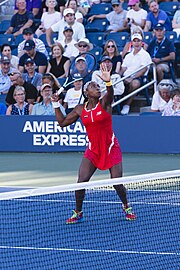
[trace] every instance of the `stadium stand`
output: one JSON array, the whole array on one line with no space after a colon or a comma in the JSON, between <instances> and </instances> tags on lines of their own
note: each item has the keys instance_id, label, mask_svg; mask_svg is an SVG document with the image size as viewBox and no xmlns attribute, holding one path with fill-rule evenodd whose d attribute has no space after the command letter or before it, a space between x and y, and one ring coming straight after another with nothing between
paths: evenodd
<instances>
[{"instance_id":1,"label":"stadium stand","mask_svg":"<svg viewBox=\"0 0 180 270\"><path fill-rule=\"evenodd\" d=\"M102 32L87 32L86 36L89 40L94 46L98 46L102 47L104 43L104 33Z\"/></svg>"},{"instance_id":2,"label":"stadium stand","mask_svg":"<svg viewBox=\"0 0 180 270\"><path fill-rule=\"evenodd\" d=\"M85 28L86 33L89 32L93 32L97 31L100 32L104 32L106 29L108 25L108 21L105 17L104 19L94 19L93 22L91 22L87 21L87 25L86 23Z\"/></svg>"},{"instance_id":3,"label":"stadium stand","mask_svg":"<svg viewBox=\"0 0 180 270\"><path fill-rule=\"evenodd\" d=\"M10 20L2 20L0 24L0 34L6 33L4 32L9 28L10 24Z\"/></svg>"}]
</instances>

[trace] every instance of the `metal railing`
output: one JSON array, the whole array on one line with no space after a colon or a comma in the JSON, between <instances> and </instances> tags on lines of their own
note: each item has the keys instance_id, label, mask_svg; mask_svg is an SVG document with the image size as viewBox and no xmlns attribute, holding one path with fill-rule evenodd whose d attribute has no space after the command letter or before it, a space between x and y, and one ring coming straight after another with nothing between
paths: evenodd
<instances>
[{"instance_id":1,"label":"metal railing","mask_svg":"<svg viewBox=\"0 0 180 270\"><path fill-rule=\"evenodd\" d=\"M120 79L113 84L114 85L115 85L121 82L122 81L123 81L131 76L136 74L136 73L149 66L152 66L153 70L153 79L149 82L145 84L139 88L128 94L122 98L112 104L112 107L114 107L126 100L132 96L139 93L140 92L147 87L148 87L153 84L154 84L154 92L157 91L157 84L156 67L155 65L152 61L150 64L142 66L142 67L138 69L134 72L127 76L125 76ZM101 90L103 91L102 92L106 91L106 88L105 88Z\"/></svg>"}]
</instances>

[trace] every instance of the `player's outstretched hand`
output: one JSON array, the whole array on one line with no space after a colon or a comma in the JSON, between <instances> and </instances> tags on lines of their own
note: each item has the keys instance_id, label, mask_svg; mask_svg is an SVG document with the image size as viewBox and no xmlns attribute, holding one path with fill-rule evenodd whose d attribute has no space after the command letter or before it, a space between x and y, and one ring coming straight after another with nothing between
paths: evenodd
<instances>
[{"instance_id":1,"label":"player's outstretched hand","mask_svg":"<svg viewBox=\"0 0 180 270\"><path fill-rule=\"evenodd\" d=\"M54 93L51 97L51 101L54 102L58 102L59 98L58 93Z\"/></svg>"},{"instance_id":2,"label":"player's outstretched hand","mask_svg":"<svg viewBox=\"0 0 180 270\"><path fill-rule=\"evenodd\" d=\"M102 74L98 76L105 82L109 82L111 79L111 74L110 76L111 70L108 71L107 67L105 63L101 63L100 65L100 69L102 73Z\"/></svg>"}]
</instances>

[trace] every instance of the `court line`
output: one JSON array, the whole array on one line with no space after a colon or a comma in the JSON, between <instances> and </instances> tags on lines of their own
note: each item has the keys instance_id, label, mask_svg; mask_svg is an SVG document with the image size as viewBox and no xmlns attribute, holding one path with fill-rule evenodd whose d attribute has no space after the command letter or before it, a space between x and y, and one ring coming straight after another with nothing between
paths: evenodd
<instances>
[{"instance_id":1,"label":"court line","mask_svg":"<svg viewBox=\"0 0 180 270\"><path fill-rule=\"evenodd\" d=\"M42 247L22 247L4 246L0 246L0 249L15 249L32 250L40 250L45 251L43 250L50 251L65 251L82 252L89 252L106 253L115 253L132 254L155 255L167 255L180 256L180 253L170 252L163 252L147 251L143 251L119 250L108 250L92 249L80 249L64 248L60 248Z\"/></svg>"}]
</instances>

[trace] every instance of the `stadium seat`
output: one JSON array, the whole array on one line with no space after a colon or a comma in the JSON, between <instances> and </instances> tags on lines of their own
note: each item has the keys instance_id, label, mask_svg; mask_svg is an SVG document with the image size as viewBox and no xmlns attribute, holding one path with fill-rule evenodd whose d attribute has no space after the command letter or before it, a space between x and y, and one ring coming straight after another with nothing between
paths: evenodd
<instances>
[{"instance_id":1,"label":"stadium seat","mask_svg":"<svg viewBox=\"0 0 180 270\"><path fill-rule=\"evenodd\" d=\"M86 36L93 45L102 47L104 42L104 33L102 32L88 32L86 35Z\"/></svg>"},{"instance_id":2,"label":"stadium seat","mask_svg":"<svg viewBox=\"0 0 180 270\"><path fill-rule=\"evenodd\" d=\"M41 34L39 38L42 42L43 40L43 44L44 43L46 47L50 47L49 46L46 39L46 35L44 32L42 35ZM58 37L58 33L53 33L52 36L52 43L56 43L54 42L56 41Z\"/></svg>"},{"instance_id":3,"label":"stadium seat","mask_svg":"<svg viewBox=\"0 0 180 270\"><path fill-rule=\"evenodd\" d=\"M2 22L1 20L0 27L0 34L7 32L6 31L10 26L10 20L3 20Z\"/></svg>"},{"instance_id":4,"label":"stadium seat","mask_svg":"<svg viewBox=\"0 0 180 270\"><path fill-rule=\"evenodd\" d=\"M177 0L177 2L171 2L167 1L169 2L162 2L159 4L159 8L164 11L170 16L173 16L177 9L178 10L180 6L180 4Z\"/></svg>"},{"instance_id":5,"label":"stadium seat","mask_svg":"<svg viewBox=\"0 0 180 270\"><path fill-rule=\"evenodd\" d=\"M126 43L127 42L128 42L130 37L129 33L125 32L113 32L115 33L110 33L106 35L105 40L105 42L110 39L114 40L116 43L118 47L124 47Z\"/></svg>"},{"instance_id":6,"label":"stadium seat","mask_svg":"<svg viewBox=\"0 0 180 270\"><path fill-rule=\"evenodd\" d=\"M15 43L17 47L23 40L24 40L23 35L24 34L22 34L18 35L15 39Z\"/></svg>"},{"instance_id":7,"label":"stadium seat","mask_svg":"<svg viewBox=\"0 0 180 270\"><path fill-rule=\"evenodd\" d=\"M0 34L0 47L5 43L6 43L12 46L13 48L15 44L15 43L13 34Z\"/></svg>"},{"instance_id":8,"label":"stadium seat","mask_svg":"<svg viewBox=\"0 0 180 270\"><path fill-rule=\"evenodd\" d=\"M151 32L144 32L144 37L143 41L149 45L149 44L153 38L153 33Z\"/></svg>"},{"instance_id":9,"label":"stadium seat","mask_svg":"<svg viewBox=\"0 0 180 270\"><path fill-rule=\"evenodd\" d=\"M107 14L112 11L112 7L111 3L98 3L100 4L96 4L92 5L87 15L85 16L89 17L93 15L102 14Z\"/></svg>"},{"instance_id":10,"label":"stadium seat","mask_svg":"<svg viewBox=\"0 0 180 270\"><path fill-rule=\"evenodd\" d=\"M174 43L176 49L175 62L175 71L177 75L177 77L180 73L180 37L178 41Z\"/></svg>"},{"instance_id":11,"label":"stadium seat","mask_svg":"<svg viewBox=\"0 0 180 270\"><path fill-rule=\"evenodd\" d=\"M166 31L165 33L166 37L174 43L177 39L177 33L173 31Z\"/></svg>"},{"instance_id":12,"label":"stadium seat","mask_svg":"<svg viewBox=\"0 0 180 270\"><path fill-rule=\"evenodd\" d=\"M86 26L85 24L85 29L86 33L89 32L93 32L97 31L100 32L104 32L106 29L108 25L109 24L107 19L105 18L103 19L95 19L90 23L91 22L87 22Z\"/></svg>"},{"instance_id":13,"label":"stadium seat","mask_svg":"<svg viewBox=\"0 0 180 270\"><path fill-rule=\"evenodd\" d=\"M89 52L91 53L95 56L97 63L99 62L102 57L103 51L102 47L97 46L93 46L95 47Z\"/></svg>"}]
</instances>

